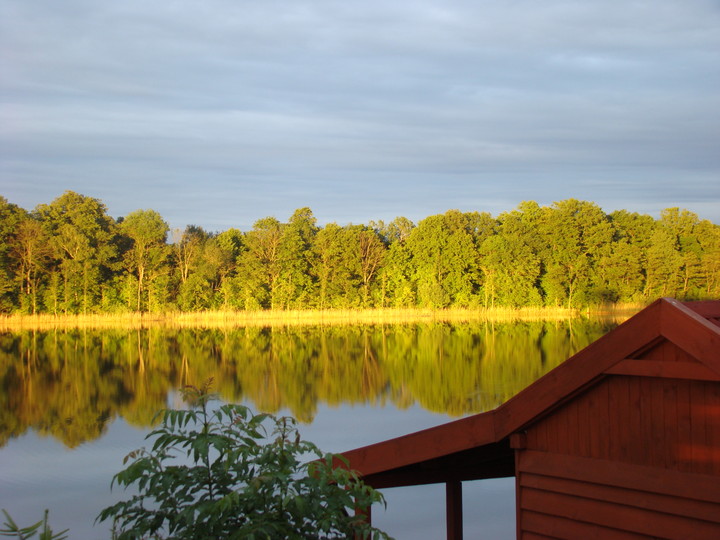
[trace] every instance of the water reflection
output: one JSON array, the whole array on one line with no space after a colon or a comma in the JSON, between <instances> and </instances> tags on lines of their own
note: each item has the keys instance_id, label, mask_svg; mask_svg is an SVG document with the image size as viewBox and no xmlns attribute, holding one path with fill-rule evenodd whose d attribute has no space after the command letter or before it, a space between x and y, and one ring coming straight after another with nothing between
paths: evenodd
<instances>
[{"instance_id":1,"label":"water reflection","mask_svg":"<svg viewBox=\"0 0 720 540\"><path fill-rule=\"evenodd\" d=\"M0 334L0 445L30 429L44 435L52 435L69 448L100 437L112 419L119 416L134 426L149 427L157 410L166 406L168 394L181 385L199 383L213 376L216 389L225 401L249 401L259 410L274 412L285 409L303 422L311 422L319 404L364 404L402 408L417 404L430 411L454 415L477 413L497 406L555 366L611 329L615 322L594 320L574 320L561 322L465 323L217 329L173 329L160 327L137 330L75 330L29 331Z\"/></svg>"}]
</instances>

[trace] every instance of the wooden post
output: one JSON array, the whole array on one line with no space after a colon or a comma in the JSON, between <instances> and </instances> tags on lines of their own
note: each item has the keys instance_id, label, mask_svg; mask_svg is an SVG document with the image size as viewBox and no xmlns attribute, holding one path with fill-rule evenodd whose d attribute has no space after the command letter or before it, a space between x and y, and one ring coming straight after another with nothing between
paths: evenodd
<instances>
[{"instance_id":1,"label":"wooden post","mask_svg":"<svg viewBox=\"0 0 720 540\"><path fill-rule=\"evenodd\" d=\"M446 514L447 536L447 540L463 540L463 525L462 502L462 481L448 481L446 484Z\"/></svg>"},{"instance_id":2,"label":"wooden post","mask_svg":"<svg viewBox=\"0 0 720 540\"><path fill-rule=\"evenodd\" d=\"M370 525L372 525L372 517L371 506L363 507L355 506L355 516L362 516L364 520ZM359 537L357 534L355 540L367 540L364 538Z\"/></svg>"}]
</instances>

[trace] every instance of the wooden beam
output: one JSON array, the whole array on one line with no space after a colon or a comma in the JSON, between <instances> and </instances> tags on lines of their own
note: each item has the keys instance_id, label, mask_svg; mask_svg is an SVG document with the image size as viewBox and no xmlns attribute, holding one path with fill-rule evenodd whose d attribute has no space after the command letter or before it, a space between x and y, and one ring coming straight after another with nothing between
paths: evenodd
<instances>
[{"instance_id":1,"label":"wooden beam","mask_svg":"<svg viewBox=\"0 0 720 540\"><path fill-rule=\"evenodd\" d=\"M662 314L660 328L662 335L689 354L705 364L710 369L720 374L720 328L687 306L675 300L665 298L662 308Z\"/></svg>"},{"instance_id":2,"label":"wooden beam","mask_svg":"<svg viewBox=\"0 0 720 540\"><path fill-rule=\"evenodd\" d=\"M458 481L446 482L446 513L447 535L447 540L463 540L463 521L462 498L462 482Z\"/></svg>"},{"instance_id":3,"label":"wooden beam","mask_svg":"<svg viewBox=\"0 0 720 540\"><path fill-rule=\"evenodd\" d=\"M681 303L700 315L705 318L720 318L720 301L716 300L712 300L708 301L701 301L683 302Z\"/></svg>"},{"instance_id":4,"label":"wooden beam","mask_svg":"<svg viewBox=\"0 0 720 540\"><path fill-rule=\"evenodd\" d=\"M437 483L445 483L453 481L463 481L514 476L514 456L507 439L496 443L488 444L473 449L437 457L437 458L402 467L363 476L365 482L378 489L384 488Z\"/></svg>"},{"instance_id":5,"label":"wooden beam","mask_svg":"<svg viewBox=\"0 0 720 540\"><path fill-rule=\"evenodd\" d=\"M449 423L342 453L344 457L349 463L349 468L356 471L363 477L419 463L431 459L495 443L494 410L454 421ZM338 461L335 466L345 466L343 462Z\"/></svg>"},{"instance_id":6,"label":"wooden beam","mask_svg":"<svg viewBox=\"0 0 720 540\"><path fill-rule=\"evenodd\" d=\"M703 364L699 362L672 362L648 360L641 360L625 359L605 370L606 374L638 376L693 380L720 381L720 375Z\"/></svg>"}]
</instances>

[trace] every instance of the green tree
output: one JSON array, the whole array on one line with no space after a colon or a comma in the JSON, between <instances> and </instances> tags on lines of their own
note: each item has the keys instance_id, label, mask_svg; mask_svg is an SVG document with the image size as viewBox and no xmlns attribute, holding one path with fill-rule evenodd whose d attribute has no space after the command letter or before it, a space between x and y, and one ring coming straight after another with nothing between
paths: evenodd
<instances>
[{"instance_id":1,"label":"green tree","mask_svg":"<svg viewBox=\"0 0 720 540\"><path fill-rule=\"evenodd\" d=\"M216 275L218 280L216 289L221 296L220 304L226 309L230 307L242 307L238 302L237 280L235 278L237 271L237 262L241 253L246 249L242 232L235 228L231 228L211 238L206 247L206 255L210 262L216 270Z\"/></svg>"},{"instance_id":2,"label":"green tree","mask_svg":"<svg viewBox=\"0 0 720 540\"><path fill-rule=\"evenodd\" d=\"M499 215L496 235L486 235L480 247L481 260L480 265L484 275L483 292L483 303L485 307L493 307L497 305L519 307L531 305L541 305L542 301L538 286L541 270L540 257L533 249L531 240L536 231L532 221L527 214L519 210Z\"/></svg>"},{"instance_id":3,"label":"green tree","mask_svg":"<svg viewBox=\"0 0 720 540\"><path fill-rule=\"evenodd\" d=\"M348 225L343 227L331 222L317 233L312 249L314 254L312 272L317 284L318 308L346 308L359 306L362 301L361 290L362 286L360 246L360 236L363 226Z\"/></svg>"},{"instance_id":4,"label":"green tree","mask_svg":"<svg viewBox=\"0 0 720 540\"><path fill-rule=\"evenodd\" d=\"M180 282L178 287L177 300L178 307L184 311L196 311L213 307L215 283L217 271L214 267L214 261L208 248L211 236L201 227L190 225L181 233L177 230L173 232L174 239L172 249Z\"/></svg>"},{"instance_id":5,"label":"green tree","mask_svg":"<svg viewBox=\"0 0 720 540\"><path fill-rule=\"evenodd\" d=\"M319 230L315 237L312 249L314 253L313 264L311 271L317 283L317 307L324 309L330 307L335 287L338 283L341 266L344 255L344 245L343 228L335 223L329 223Z\"/></svg>"},{"instance_id":6,"label":"green tree","mask_svg":"<svg viewBox=\"0 0 720 540\"><path fill-rule=\"evenodd\" d=\"M102 293L101 285L111 274L117 255L115 239L116 231L115 221L107 215L107 209L100 200L70 191L68 191L47 205L39 205L35 211L46 231L53 249L56 262L56 268L62 278L62 309L66 312L87 312L99 306Z\"/></svg>"},{"instance_id":7,"label":"green tree","mask_svg":"<svg viewBox=\"0 0 720 540\"><path fill-rule=\"evenodd\" d=\"M135 307L136 311L142 311L151 304L151 296L147 290L147 283L157 279L163 274L167 272L168 247L165 240L170 227L155 210L137 210L127 215L120 224L120 229L131 241L131 245L125 255L125 264L128 271L135 274L137 281ZM160 283L160 289L164 283Z\"/></svg>"},{"instance_id":8,"label":"green tree","mask_svg":"<svg viewBox=\"0 0 720 540\"><path fill-rule=\"evenodd\" d=\"M245 239L246 250L242 252L238 260L238 275L243 299L242 304L245 309L255 309L268 307L272 310L276 308L277 289L278 281L282 268L280 250L283 226L275 217L266 217L255 222L253 229L246 234Z\"/></svg>"},{"instance_id":9,"label":"green tree","mask_svg":"<svg viewBox=\"0 0 720 540\"><path fill-rule=\"evenodd\" d=\"M665 229L673 242L676 254L673 260L677 262L676 274L671 281L676 284L673 295L690 299L699 297L702 293L703 287L699 281L702 275L703 246L699 234L700 221L697 215L691 212L677 208L667 208L660 213L659 227Z\"/></svg>"},{"instance_id":10,"label":"green tree","mask_svg":"<svg viewBox=\"0 0 720 540\"><path fill-rule=\"evenodd\" d=\"M5 197L0 196L0 311L7 313L18 307L18 300L21 288L18 280L15 261L11 254L18 225L28 217L27 212L16 205L8 202Z\"/></svg>"},{"instance_id":11,"label":"green tree","mask_svg":"<svg viewBox=\"0 0 720 540\"><path fill-rule=\"evenodd\" d=\"M614 231L614 238L609 255L603 258L597 268L597 286L602 294L606 295L608 300L624 302L633 302L642 301L647 275L648 250L651 244L651 239L656 227L655 221L651 216L620 210L614 212L609 215Z\"/></svg>"},{"instance_id":12,"label":"green tree","mask_svg":"<svg viewBox=\"0 0 720 540\"><path fill-rule=\"evenodd\" d=\"M360 275L362 282L362 289L363 303L364 307L368 307L370 303L371 288L380 270L386 255L386 247L376 232L372 229L364 227L357 233L357 243L360 271Z\"/></svg>"},{"instance_id":13,"label":"green tree","mask_svg":"<svg viewBox=\"0 0 720 540\"><path fill-rule=\"evenodd\" d=\"M555 202L551 207L543 209L540 220L540 231L544 244L541 256L545 269L545 273L541 280L547 302L551 305L582 306L591 302L592 277L597 263L605 249L612 241L614 232L608 217L595 203L573 199Z\"/></svg>"},{"instance_id":14,"label":"green tree","mask_svg":"<svg viewBox=\"0 0 720 540\"><path fill-rule=\"evenodd\" d=\"M496 234L497 220L492 217L488 212L467 212L462 214L466 230L470 233L474 240L475 246L478 247L488 238Z\"/></svg>"},{"instance_id":15,"label":"green tree","mask_svg":"<svg viewBox=\"0 0 720 540\"><path fill-rule=\"evenodd\" d=\"M200 227L192 225L188 225L184 231L174 230L172 248L174 257L179 274L181 283L185 283L192 271L194 271L200 262L203 252L204 245L209 237L208 233Z\"/></svg>"},{"instance_id":16,"label":"green tree","mask_svg":"<svg viewBox=\"0 0 720 540\"><path fill-rule=\"evenodd\" d=\"M42 273L48 260L52 253L46 233L41 224L36 219L28 218L18 224L12 244L11 256L17 260L21 285L21 306L31 313L36 313L38 309L38 288Z\"/></svg>"},{"instance_id":17,"label":"green tree","mask_svg":"<svg viewBox=\"0 0 720 540\"><path fill-rule=\"evenodd\" d=\"M426 307L440 308L452 305L459 306L471 305L476 301L481 279L478 263L478 254L474 236L473 223L467 216L456 210L450 210L444 214L431 216L421 221L412 231L406 244L411 256L412 275L419 304Z\"/></svg>"},{"instance_id":18,"label":"green tree","mask_svg":"<svg viewBox=\"0 0 720 540\"><path fill-rule=\"evenodd\" d=\"M386 225L382 220L375 222L370 222L370 226L382 240L386 247L381 264L378 270L378 280L380 284L378 294L379 298L377 303L381 308L391 304L400 307L407 307L414 304L415 300L408 273L409 253L405 245L415 225L412 221L405 217L399 216Z\"/></svg>"},{"instance_id":19,"label":"green tree","mask_svg":"<svg viewBox=\"0 0 720 540\"><path fill-rule=\"evenodd\" d=\"M405 242L398 241L391 244L388 250L381 273L381 279L384 286L384 296L392 307L405 308L415 306L417 302L416 293L413 277L414 270L413 270L411 253Z\"/></svg>"},{"instance_id":20,"label":"green tree","mask_svg":"<svg viewBox=\"0 0 720 540\"><path fill-rule=\"evenodd\" d=\"M665 228L657 226L650 239L650 244L647 253L646 281L644 291L644 298L655 298L674 294L678 287L678 278L682 262L676 247L676 240L671 233Z\"/></svg>"},{"instance_id":21,"label":"green tree","mask_svg":"<svg viewBox=\"0 0 720 540\"><path fill-rule=\"evenodd\" d=\"M720 226L712 223L704 219L697 227L698 237L700 243L702 252L700 274L701 279L700 283L704 283L704 289L699 295L706 298L716 298L720 297Z\"/></svg>"},{"instance_id":22,"label":"green tree","mask_svg":"<svg viewBox=\"0 0 720 540\"><path fill-rule=\"evenodd\" d=\"M313 252L312 247L317 230L316 220L310 208L304 207L295 211L283 228L278 250L280 258L280 272L278 280L276 304L285 308L298 308L309 305L314 295L314 285L311 272Z\"/></svg>"},{"instance_id":23,"label":"green tree","mask_svg":"<svg viewBox=\"0 0 720 540\"><path fill-rule=\"evenodd\" d=\"M383 220L369 222L368 226L374 230L383 239L386 244L390 245L397 241L404 242L406 241L415 225L412 221L405 217L399 216L389 223L386 224Z\"/></svg>"}]
</instances>

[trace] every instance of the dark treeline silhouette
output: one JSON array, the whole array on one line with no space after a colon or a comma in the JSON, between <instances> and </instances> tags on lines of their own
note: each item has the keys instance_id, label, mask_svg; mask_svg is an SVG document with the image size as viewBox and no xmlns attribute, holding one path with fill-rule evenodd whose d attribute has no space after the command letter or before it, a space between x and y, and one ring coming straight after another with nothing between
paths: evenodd
<instances>
[{"instance_id":1,"label":"dark treeline silhouette","mask_svg":"<svg viewBox=\"0 0 720 540\"><path fill-rule=\"evenodd\" d=\"M258 220L250 231L208 232L197 226L171 231L161 215L152 210L138 210L116 220L108 215L106 207L100 200L69 191L29 212L0 197L0 313L115 313L133 311L168 311L365 308L379 307L470 308L545 306L578 307L630 302L643 303L665 295L689 300L720 297L720 226L676 207L662 211L659 219L623 210L607 214L595 203L570 199L543 206L530 201L500 215L452 210L425 218L416 225L404 217L361 225L328 224L319 228L310 208L298 208L285 223L271 216Z\"/></svg>"}]
</instances>

